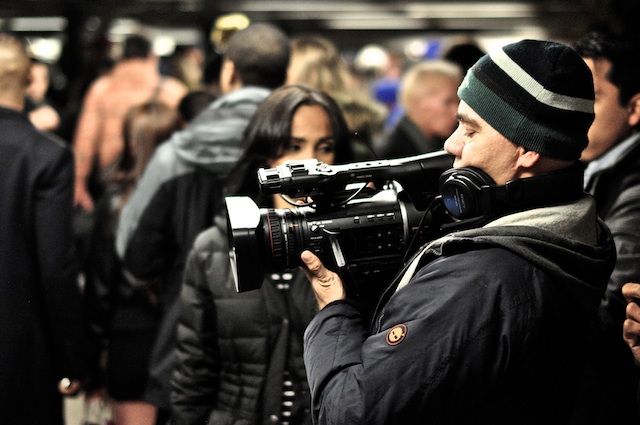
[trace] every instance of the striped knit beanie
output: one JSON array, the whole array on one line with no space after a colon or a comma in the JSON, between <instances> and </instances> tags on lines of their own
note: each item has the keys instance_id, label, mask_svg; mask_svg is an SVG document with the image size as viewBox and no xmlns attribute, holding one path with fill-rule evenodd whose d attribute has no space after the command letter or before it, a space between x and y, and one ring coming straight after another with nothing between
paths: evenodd
<instances>
[{"instance_id":1,"label":"striped knit beanie","mask_svg":"<svg viewBox=\"0 0 640 425\"><path fill-rule=\"evenodd\" d=\"M459 97L490 125L512 142L534 152L564 160L578 159L588 142L587 133L594 117L593 107L594 99L593 80L589 69L577 53L565 45L546 41L524 40L507 46L481 58L468 72L458 91Z\"/></svg>"}]
</instances>

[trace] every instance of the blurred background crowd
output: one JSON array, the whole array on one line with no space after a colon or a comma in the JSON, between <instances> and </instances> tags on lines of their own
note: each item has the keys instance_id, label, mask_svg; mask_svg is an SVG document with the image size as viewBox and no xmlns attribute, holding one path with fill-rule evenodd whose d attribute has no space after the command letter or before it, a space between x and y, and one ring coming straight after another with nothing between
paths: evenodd
<instances>
[{"instance_id":1,"label":"blurred background crowd","mask_svg":"<svg viewBox=\"0 0 640 425\"><path fill-rule=\"evenodd\" d=\"M619 48L609 60L608 47L635 43L640 4L632 0L532 1L285 1L139 0L133 1L25 0L0 7L0 30L22 39L31 62L22 111L32 125L73 152L73 248L77 264L75 283L83 295L83 376L68 376L70 386L77 378L83 394L67 405L67 424L222 423L308 423L308 397L301 357L301 336L314 308L297 274L270 275L261 295L238 297L230 288L222 197L226 194L250 195L260 206L282 207L280 198L262 198L254 185L255 170L292 159L317 158L331 164L376 158L397 158L440 150L456 126L457 90L468 68L487 52L521 38L550 39L576 46L591 68L596 82L609 74L598 66L601 57L613 64L622 55L640 53L635 47ZM575 423L633 423L638 418L636 409L620 410L617 403L634 399L638 373L620 336L612 349L592 354L594 364L613 364L613 370L592 370L583 387L583 406L604 406L595 414L583 409L575 415ZM624 309L619 292L621 283L639 279L637 260L637 221L614 221L628 250L610 291L617 294L602 302L619 337ZM638 121L622 118L618 129L604 127L604 147L591 146L582 159L591 163L634 133ZM616 201L605 197L614 191L591 179L608 166L602 163L587 169L587 189L603 197L601 216L606 219ZM0 82L7 77L1 73L13 44L0 41ZM620 102L636 102L640 84L622 82L631 95ZM637 73L638 57L621 65ZM57 423L53 414L41 410L45 423Z\"/></svg>"}]
</instances>

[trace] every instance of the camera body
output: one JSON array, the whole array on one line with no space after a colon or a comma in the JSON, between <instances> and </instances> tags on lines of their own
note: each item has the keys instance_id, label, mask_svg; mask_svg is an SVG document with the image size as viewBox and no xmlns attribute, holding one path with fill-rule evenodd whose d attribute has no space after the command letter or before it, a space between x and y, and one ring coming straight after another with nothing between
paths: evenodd
<instances>
[{"instance_id":1,"label":"camera body","mask_svg":"<svg viewBox=\"0 0 640 425\"><path fill-rule=\"evenodd\" d=\"M584 196L583 183L584 168L579 162L564 168L530 177L511 180L498 186L489 175L477 168L452 168L454 157L443 151L413 157L330 166L314 160L290 162L276 168L259 170L258 178L262 192L314 200L305 206L291 209L261 209L248 197L227 198L228 230L231 263L237 290L243 291L260 288L266 272L277 272L298 267L301 252L307 248L317 253L325 265L342 274L343 280L365 298L375 292L375 286L389 282L417 246L451 231L480 226L500 216L524 210L576 201ZM388 181L397 182L404 190L376 190L367 186L381 187Z\"/></svg>"},{"instance_id":2,"label":"camera body","mask_svg":"<svg viewBox=\"0 0 640 425\"><path fill-rule=\"evenodd\" d=\"M241 292L260 288L266 273L295 268L300 265L300 254L305 248L315 252L328 267L346 272L357 288L388 282L401 267L411 241L420 227L420 223L429 205L438 195L438 181L443 171L451 167L454 158L444 151L395 160L372 161L332 166L312 160L290 162L276 168L259 170L258 179L263 193L284 195L295 198L312 198L312 203L292 209L260 209L249 197L226 197L231 263L237 290ZM388 181L398 182L404 190L398 192L393 189L372 190L368 183L380 188Z\"/></svg>"}]
</instances>

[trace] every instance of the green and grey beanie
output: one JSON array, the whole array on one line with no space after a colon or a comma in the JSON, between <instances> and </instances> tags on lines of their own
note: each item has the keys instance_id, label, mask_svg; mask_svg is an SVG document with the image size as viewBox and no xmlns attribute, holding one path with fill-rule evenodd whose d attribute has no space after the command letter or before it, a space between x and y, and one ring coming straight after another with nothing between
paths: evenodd
<instances>
[{"instance_id":1,"label":"green and grey beanie","mask_svg":"<svg viewBox=\"0 0 640 425\"><path fill-rule=\"evenodd\" d=\"M581 57L568 46L548 41L524 40L506 46L480 59L468 72L458 91L458 96L490 125L513 143L547 156L568 160L579 158L583 149L588 145L587 133L594 117L594 91L591 73Z\"/></svg>"}]
</instances>

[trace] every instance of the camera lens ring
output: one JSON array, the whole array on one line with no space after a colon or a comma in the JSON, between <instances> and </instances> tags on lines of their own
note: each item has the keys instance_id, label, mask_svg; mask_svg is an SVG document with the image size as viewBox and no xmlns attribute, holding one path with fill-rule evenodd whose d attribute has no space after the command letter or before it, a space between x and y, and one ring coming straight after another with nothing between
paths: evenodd
<instances>
[{"instance_id":1,"label":"camera lens ring","mask_svg":"<svg viewBox=\"0 0 640 425\"><path fill-rule=\"evenodd\" d=\"M275 210L269 209L267 214L268 228L268 236L271 249L273 263L279 265L284 264L284 251L286 247L282 244L284 240L283 235L282 220Z\"/></svg>"},{"instance_id":2,"label":"camera lens ring","mask_svg":"<svg viewBox=\"0 0 640 425\"><path fill-rule=\"evenodd\" d=\"M286 249L284 255L286 263L288 268L293 268L299 266L299 256L302 251L303 243L303 235L301 225L301 221L304 217L299 210L287 210L283 217L283 228L284 238L286 245Z\"/></svg>"},{"instance_id":3,"label":"camera lens ring","mask_svg":"<svg viewBox=\"0 0 640 425\"><path fill-rule=\"evenodd\" d=\"M268 209L263 217L265 217L265 238L271 251L271 255L270 268L274 270L291 269L299 266L299 256L302 250L304 238L302 231L302 220L304 220L304 214L295 209Z\"/></svg>"}]
</instances>

